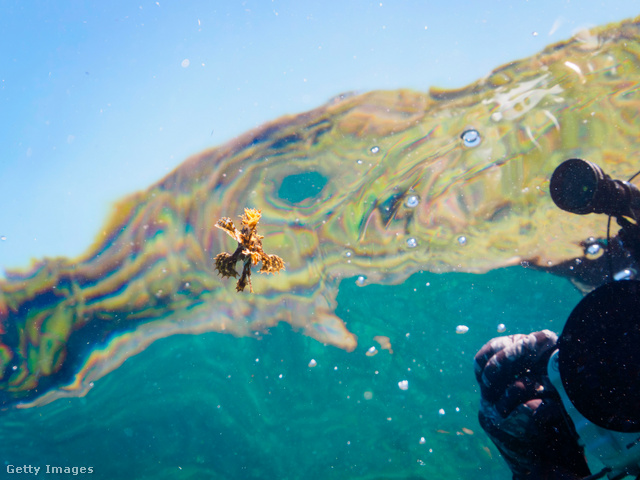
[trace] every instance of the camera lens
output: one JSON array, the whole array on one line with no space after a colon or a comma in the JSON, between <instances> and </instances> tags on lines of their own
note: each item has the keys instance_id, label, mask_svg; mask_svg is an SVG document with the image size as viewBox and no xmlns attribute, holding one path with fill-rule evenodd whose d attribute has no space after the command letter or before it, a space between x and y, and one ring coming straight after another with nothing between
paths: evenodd
<instances>
[{"instance_id":1,"label":"camera lens","mask_svg":"<svg viewBox=\"0 0 640 480\"><path fill-rule=\"evenodd\" d=\"M550 185L550 190L551 196L555 204L560 208L571 213L582 214L592 213L594 211L592 207L600 175L604 176L599 168L595 165L589 162L579 159L569 159L556 168L551 178Z\"/></svg>"}]
</instances>

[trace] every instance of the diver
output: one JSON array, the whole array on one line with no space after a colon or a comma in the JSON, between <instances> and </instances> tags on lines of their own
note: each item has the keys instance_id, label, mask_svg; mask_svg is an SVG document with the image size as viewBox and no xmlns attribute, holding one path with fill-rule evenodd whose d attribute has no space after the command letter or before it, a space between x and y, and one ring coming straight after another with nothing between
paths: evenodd
<instances>
[{"instance_id":1,"label":"diver","mask_svg":"<svg viewBox=\"0 0 640 480\"><path fill-rule=\"evenodd\" d=\"M572 213L605 213L616 218L621 228L617 236L599 244L607 254L595 261L570 261L572 268L580 265L574 283L585 292L591 290L572 311L559 337L549 330L493 338L475 355L474 368L481 394L479 413L480 424L502 454L512 472L514 480L569 480L602 478L620 479L630 476L640 479L640 281L636 280L640 255L640 190L628 182L610 179L596 164L572 158L560 165L551 178L550 193L557 206ZM568 274L569 265L559 266L555 273Z\"/></svg>"}]
</instances>

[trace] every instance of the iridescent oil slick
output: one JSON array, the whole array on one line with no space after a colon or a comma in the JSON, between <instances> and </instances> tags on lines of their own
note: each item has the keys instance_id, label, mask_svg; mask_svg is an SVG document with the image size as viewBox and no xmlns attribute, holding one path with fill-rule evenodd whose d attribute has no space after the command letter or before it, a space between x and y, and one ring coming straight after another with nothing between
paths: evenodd
<instances>
[{"instance_id":1,"label":"iridescent oil slick","mask_svg":"<svg viewBox=\"0 0 640 480\"><path fill-rule=\"evenodd\" d=\"M610 175L624 179L637 169L640 28L634 20L551 46L535 56L500 67L478 82L456 91L378 91L340 98L307 113L275 120L224 145L187 159L181 166L147 190L123 199L86 253L77 259L44 259L28 270L10 272L0 286L0 401L3 406L41 404L62 396L83 395L95 381L159 338L180 333L222 332L238 336L255 336L284 321L296 332L347 351L354 350L359 340L335 312L341 280L353 278L358 285L398 284L417 271L478 273L523 263L544 268L584 255L580 242L591 236L604 234L604 223L596 218L573 218L554 207L546 191L552 170L566 158L579 156L600 164ZM216 275L214 257L237 247L215 224L219 218L247 207L261 209L265 250L286 259L287 268L276 277L253 279L254 294L236 293L235 286Z\"/></svg>"}]
</instances>

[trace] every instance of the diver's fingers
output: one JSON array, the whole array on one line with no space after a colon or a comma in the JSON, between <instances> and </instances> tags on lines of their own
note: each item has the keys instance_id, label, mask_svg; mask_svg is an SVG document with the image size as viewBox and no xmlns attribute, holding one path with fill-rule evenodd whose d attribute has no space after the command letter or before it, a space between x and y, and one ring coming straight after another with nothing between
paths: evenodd
<instances>
[{"instance_id":1,"label":"diver's fingers","mask_svg":"<svg viewBox=\"0 0 640 480\"><path fill-rule=\"evenodd\" d=\"M542 392L540 389L540 384L534 379L525 375L515 381L504 390L503 394L495 403L495 409L502 417L506 417L521 404L527 405L531 410L535 410L537 404L531 401L538 398Z\"/></svg>"},{"instance_id":2,"label":"diver's fingers","mask_svg":"<svg viewBox=\"0 0 640 480\"><path fill-rule=\"evenodd\" d=\"M516 334L507 336L493 338L484 345L476 354L474 360L474 369L478 382L481 382L481 374L490 358L522 338L527 336L523 334Z\"/></svg>"},{"instance_id":3,"label":"diver's fingers","mask_svg":"<svg viewBox=\"0 0 640 480\"><path fill-rule=\"evenodd\" d=\"M516 338L487 360L478 380L483 394L490 400L496 401L505 389L516 379L534 370L539 374L544 374L546 365L537 365L541 360L545 360L556 347L557 335L549 330L545 330Z\"/></svg>"}]
</instances>

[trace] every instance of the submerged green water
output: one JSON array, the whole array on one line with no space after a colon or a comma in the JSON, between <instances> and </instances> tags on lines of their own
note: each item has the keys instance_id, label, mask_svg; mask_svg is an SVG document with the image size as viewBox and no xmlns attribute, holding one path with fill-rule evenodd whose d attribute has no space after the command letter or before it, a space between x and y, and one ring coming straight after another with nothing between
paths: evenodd
<instances>
[{"instance_id":1,"label":"submerged green water","mask_svg":"<svg viewBox=\"0 0 640 480\"><path fill-rule=\"evenodd\" d=\"M348 327L358 336L359 346L353 354L325 346L282 325L263 338L237 338L227 335L174 336L157 342L97 383L86 397L60 400L43 407L5 412L0 418L3 441L2 462L18 466L31 465L46 469L46 465L93 467L92 479L210 478L229 479L406 479L410 478L483 479L510 478L510 473L477 423L478 392L473 374L472 357L484 342L495 335L498 323L507 325L505 334L549 328L558 332L581 295L566 281L547 274L513 267L482 275L417 273L401 285L356 287L354 278L341 282L337 314L348 322ZM376 334L390 337L394 354L381 349L373 339ZM454 333L460 323L470 328L464 336ZM364 353L374 345L380 352L371 358ZM49 474L45 478L70 478L73 474ZM397 384L406 379L410 387L404 392ZM312 358L318 363L313 369L307 366Z\"/></svg>"}]
</instances>

